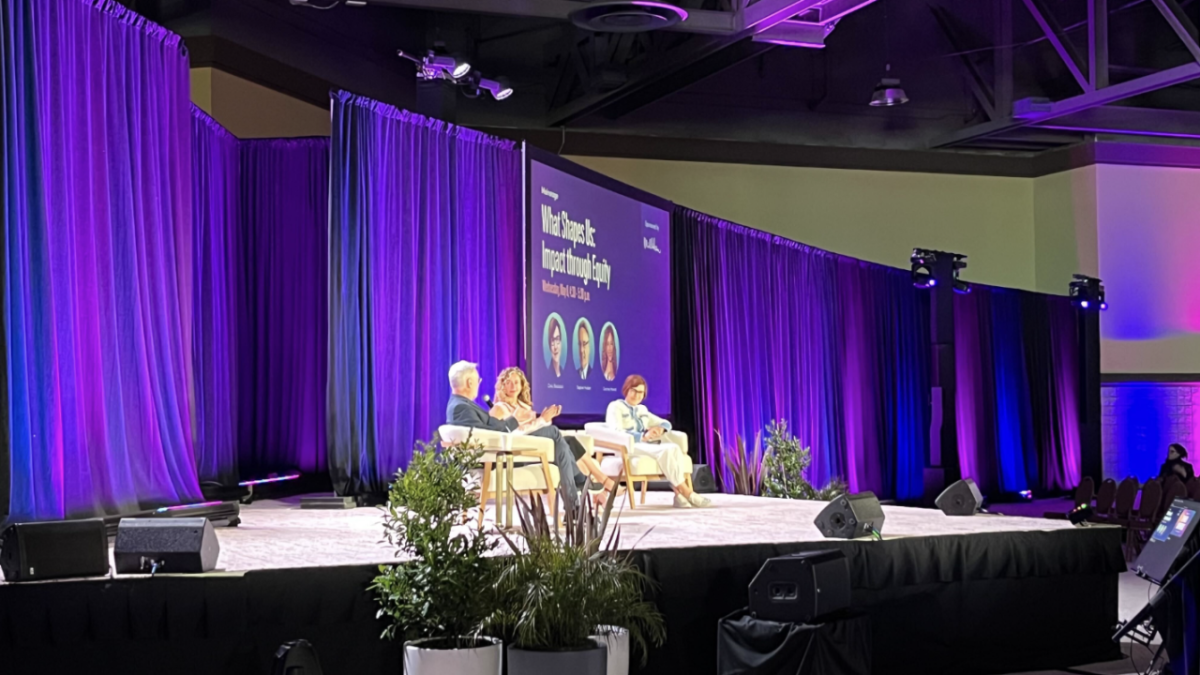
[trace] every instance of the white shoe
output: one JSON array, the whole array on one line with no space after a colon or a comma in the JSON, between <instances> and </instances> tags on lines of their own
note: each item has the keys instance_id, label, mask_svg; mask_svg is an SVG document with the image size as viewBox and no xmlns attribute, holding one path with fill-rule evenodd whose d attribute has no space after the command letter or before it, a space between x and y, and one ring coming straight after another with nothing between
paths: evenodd
<instances>
[{"instance_id":1,"label":"white shoe","mask_svg":"<svg viewBox=\"0 0 1200 675\"><path fill-rule=\"evenodd\" d=\"M711 500L697 493L693 492L688 500L693 507L702 508L711 507Z\"/></svg>"},{"instance_id":2,"label":"white shoe","mask_svg":"<svg viewBox=\"0 0 1200 675\"><path fill-rule=\"evenodd\" d=\"M687 499L678 494L677 493L674 497L673 507L678 508L692 508L693 504Z\"/></svg>"}]
</instances>

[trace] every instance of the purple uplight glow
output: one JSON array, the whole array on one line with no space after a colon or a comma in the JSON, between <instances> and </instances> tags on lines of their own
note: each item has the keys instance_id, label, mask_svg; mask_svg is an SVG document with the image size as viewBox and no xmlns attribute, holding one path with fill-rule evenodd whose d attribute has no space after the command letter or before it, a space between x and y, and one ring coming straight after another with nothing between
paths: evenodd
<instances>
[{"instance_id":1,"label":"purple uplight glow","mask_svg":"<svg viewBox=\"0 0 1200 675\"><path fill-rule=\"evenodd\" d=\"M932 287L937 285L937 280L935 279L930 279L928 285L928 286Z\"/></svg>"},{"instance_id":2,"label":"purple uplight glow","mask_svg":"<svg viewBox=\"0 0 1200 675\"><path fill-rule=\"evenodd\" d=\"M243 487L271 483L292 480L300 478L300 474L289 474L288 475L251 480L239 482L238 485Z\"/></svg>"},{"instance_id":3,"label":"purple uplight glow","mask_svg":"<svg viewBox=\"0 0 1200 675\"><path fill-rule=\"evenodd\" d=\"M221 505L224 502L218 501L209 501L207 502L179 505L159 508L155 510L155 513L164 513L185 510L197 509Z\"/></svg>"},{"instance_id":4,"label":"purple uplight glow","mask_svg":"<svg viewBox=\"0 0 1200 675\"><path fill-rule=\"evenodd\" d=\"M1089 308L1089 303L1087 300L1083 300L1080 302L1080 306L1085 309Z\"/></svg>"}]
</instances>

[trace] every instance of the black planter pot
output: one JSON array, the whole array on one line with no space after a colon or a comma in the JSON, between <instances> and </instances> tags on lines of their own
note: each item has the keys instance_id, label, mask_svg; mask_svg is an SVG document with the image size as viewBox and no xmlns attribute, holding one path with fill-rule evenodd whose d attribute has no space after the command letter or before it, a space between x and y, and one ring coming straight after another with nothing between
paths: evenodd
<instances>
[{"instance_id":1,"label":"black planter pot","mask_svg":"<svg viewBox=\"0 0 1200 675\"><path fill-rule=\"evenodd\" d=\"M584 650L555 652L543 651L528 651L509 646L507 649L508 675L607 675L607 648L600 646Z\"/></svg>"}]
</instances>

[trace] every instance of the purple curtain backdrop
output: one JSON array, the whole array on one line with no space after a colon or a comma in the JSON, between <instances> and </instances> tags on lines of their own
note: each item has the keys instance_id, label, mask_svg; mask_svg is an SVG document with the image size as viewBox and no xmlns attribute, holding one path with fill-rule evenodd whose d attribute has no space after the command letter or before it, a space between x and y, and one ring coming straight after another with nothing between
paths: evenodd
<instances>
[{"instance_id":1,"label":"purple curtain backdrop","mask_svg":"<svg viewBox=\"0 0 1200 675\"><path fill-rule=\"evenodd\" d=\"M444 420L449 391L448 367L460 358L476 362L486 383L503 367L522 364L523 229L521 220L522 177L521 154L512 143L417 115L341 91L334 96L330 199L328 444L330 473L340 494L381 492L410 457L415 441L429 439Z\"/></svg>"},{"instance_id":2,"label":"purple curtain backdrop","mask_svg":"<svg viewBox=\"0 0 1200 675\"><path fill-rule=\"evenodd\" d=\"M199 429L197 459L201 480L228 484L290 470L325 472L325 398L328 321L326 295L329 141L325 138L238 140L198 108L194 111L196 223L196 332L201 338L195 348Z\"/></svg>"},{"instance_id":3,"label":"purple curtain backdrop","mask_svg":"<svg viewBox=\"0 0 1200 675\"><path fill-rule=\"evenodd\" d=\"M328 138L243 140L240 145L240 232L242 283L237 287L238 319L237 439L240 448L239 463L243 479L261 478L272 472L294 469L309 473L326 471L325 405L328 329L327 300L327 248L330 143Z\"/></svg>"},{"instance_id":4,"label":"purple curtain backdrop","mask_svg":"<svg viewBox=\"0 0 1200 675\"><path fill-rule=\"evenodd\" d=\"M908 272L840 256L685 209L677 209L672 231L677 302L683 302L681 331L691 331L690 352L690 393L697 444L728 490L732 484L729 468L723 465L715 433L729 446L741 435L749 445L771 420L784 419L803 446L811 447L810 481L822 485L835 475L846 479L852 490L867 490L904 499L920 496L929 417L929 298L912 287Z\"/></svg>"},{"instance_id":5,"label":"purple curtain backdrop","mask_svg":"<svg viewBox=\"0 0 1200 675\"><path fill-rule=\"evenodd\" d=\"M970 294L955 296L955 327L957 384L956 411L960 464L963 477L974 478L984 493L1014 493L1024 490L1060 490L1074 488L1080 480L1079 353L1075 310L1068 298L976 285Z\"/></svg>"},{"instance_id":6,"label":"purple curtain backdrop","mask_svg":"<svg viewBox=\"0 0 1200 675\"><path fill-rule=\"evenodd\" d=\"M238 261L239 205L238 140L199 108L193 106L194 172L193 186L195 235L194 333L196 337L193 350L196 378L196 462L200 480L232 485L238 481L237 408L237 340L235 300L237 289L241 288L241 266Z\"/></svg>"},{"instance_id":7,"label":"purple curtain backdrop","mask_svg":"<svg viewBox=\"0 0 1200 675\"><path fill-rule=\"evenodd\" d=\"M3 2L0 35L3 42L4 344L8 382L6 406L11 493L5 502L13 519L49 519L126 511L140 506L197 500L200 496L193 451L192 290L192 136L187 58L179 38L113 2L74 0Z\"/></svg>"}]
</instances>

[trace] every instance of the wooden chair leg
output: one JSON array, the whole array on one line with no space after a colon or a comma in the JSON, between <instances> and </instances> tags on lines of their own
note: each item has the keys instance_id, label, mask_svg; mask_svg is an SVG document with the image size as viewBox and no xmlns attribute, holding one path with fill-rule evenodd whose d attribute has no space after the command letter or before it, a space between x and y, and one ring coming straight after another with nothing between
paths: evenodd
<instances>
[{"instance_id":1,"label":"wooden chair leg","mask_svg":"<svg viewBox=\"0 0 1200 675\"><path fill-rule=\"evenodd\" d=\"M641 482L640 496L641 504L645 505L648 486L649 479L644 476Z\"/></svg>"},{"instance_id":2,"label":"wooden chair leg","mask_svg":"<svg viewBox=\"0 0 1200 675\"><path fill-rule=\"evenodd\" d=\"M484 523L486 507L490 494L488 489L492 471L492 462L484 462L482 478L480 490L478 525L478 529L482 531Z\"/></svg>"}]
</instances>

